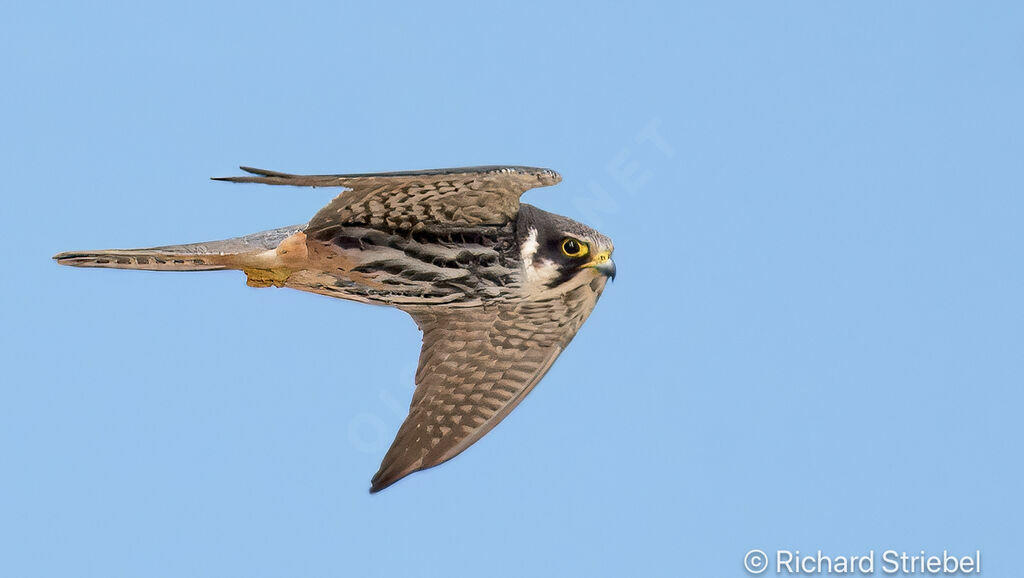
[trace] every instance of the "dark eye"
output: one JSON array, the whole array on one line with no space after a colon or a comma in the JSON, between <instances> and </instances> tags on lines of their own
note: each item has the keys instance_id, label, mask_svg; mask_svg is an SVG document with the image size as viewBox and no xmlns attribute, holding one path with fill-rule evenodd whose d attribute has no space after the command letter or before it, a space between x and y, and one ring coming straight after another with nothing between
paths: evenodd
<instances>
[{"instance_id":1,"label":"dark eye","mask_svg":"<svg viewBox=\"0 0 1024 578\"><path fill-rule=\"evenodd\" d=\"M588 248L586 244L572 238L567 238L563 240L561 247L564 254L570 257L580 257L587 254Z\"/></svg>"}]
</instances>

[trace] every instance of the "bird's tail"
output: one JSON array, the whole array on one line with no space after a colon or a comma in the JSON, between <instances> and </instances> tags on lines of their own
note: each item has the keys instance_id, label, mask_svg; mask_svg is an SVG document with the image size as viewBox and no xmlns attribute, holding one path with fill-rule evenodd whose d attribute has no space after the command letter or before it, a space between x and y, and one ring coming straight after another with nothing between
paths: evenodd
<instances>
[{"instance_id":1,"label":"bird's tail","mask_svg":"<svg viewBox=\"0 0 1024 578\"><path fill-rule=\"evenodd\" d=\"M59 253L53 257L59 264L80 267L94 267L162 271L198 271L228 269L241 269L249 265L249 257L274 249L285 239L301 230L305 226L293 226L275 229L241 237L217 241L137 249L124 249L89 251L74 251Z\"/></svg>"}]
</instances>

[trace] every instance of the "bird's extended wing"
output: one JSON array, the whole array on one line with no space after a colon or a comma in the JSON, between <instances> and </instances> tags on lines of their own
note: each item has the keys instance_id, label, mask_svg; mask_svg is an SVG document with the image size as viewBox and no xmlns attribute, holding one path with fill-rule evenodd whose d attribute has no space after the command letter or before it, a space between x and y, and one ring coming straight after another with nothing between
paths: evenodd
<instances>
[{"instance_id":1,"label":"bird's extended wing","mask_svg":"<svg viewBox=\"0 0 1024 578\"><path fill-rule=\"evenodd\" d=\"M399 230L407 230L434 225L450 226L501 225L513 220L519 209L519 197L526 191L532 188L557 184L561 179L560 174L548 169L517 166L482 166L418 171L337 175L296 175L246 167L240 168L256 176L225 177L214 179L235 182L320 187L343 187L351 190L344 191L316 214L307 227L307 235L323 238L342 225L362 225Z\"/></svg>"},{"instance_id":2,"label":"bird's extended wing","mask_svg":"<svg viewBox=\"0 0 1024 578\"><path fill-rule=\"evenodd\" d=\"M413 472L432 467L452 458L480 439L514 409L539 381L571 340L594 307L605 283L603 277L554 299L483 308L449 309L432 308L409 311L423 332L423 345L416 377L416 388L408 415L372 481L371 492L378 492Z\"/></svg>"}]
</instances>

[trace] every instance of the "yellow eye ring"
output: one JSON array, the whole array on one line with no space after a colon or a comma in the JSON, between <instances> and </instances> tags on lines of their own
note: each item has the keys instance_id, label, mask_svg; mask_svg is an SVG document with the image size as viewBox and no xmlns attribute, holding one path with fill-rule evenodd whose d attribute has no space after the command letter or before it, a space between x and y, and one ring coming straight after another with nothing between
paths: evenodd
<instances>
[{"instance_id":1,"label":"yellow eye ring","mask_svg":"<svg viewBox=\"0 0 1024 578\"><path fill-rule=\"evenodd\" d=\"M589 246L583 242L573 238L567 238L562 241L561 249L564 255L574 258L582 257L588 254L589 250Z\"/></svg>"}]
</instances>

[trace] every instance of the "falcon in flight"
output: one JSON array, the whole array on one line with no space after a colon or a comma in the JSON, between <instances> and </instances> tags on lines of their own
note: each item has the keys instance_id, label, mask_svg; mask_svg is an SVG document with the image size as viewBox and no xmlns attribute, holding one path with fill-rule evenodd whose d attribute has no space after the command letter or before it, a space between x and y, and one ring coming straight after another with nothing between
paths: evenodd
<instances>
[{"instance_id":1,"label":"falcon in flight","mask_svg":"<svg viewBox=\"0 0 1024 578\"><path fill-rule=\"evenodd\" d=\"M54 256L58 263L71 266L168 271L242 270L252 287L285 287L371 304L393 306L410 314L424 335L410 410L372 482L371 494L414 472L435 466L458 455L497 425L539 382L591 313L608 279L615 277L612 240L587 226L518 201L531 188L557 184L562 178L552 170L518 166L484 166L404 172L338 175L298 175L241 167L251 175L217 179L230 182L319 187L341 187L345 189L306 224L274 229L228 240L140 249L67 252Z\"/></svg>"}]
</instances>

